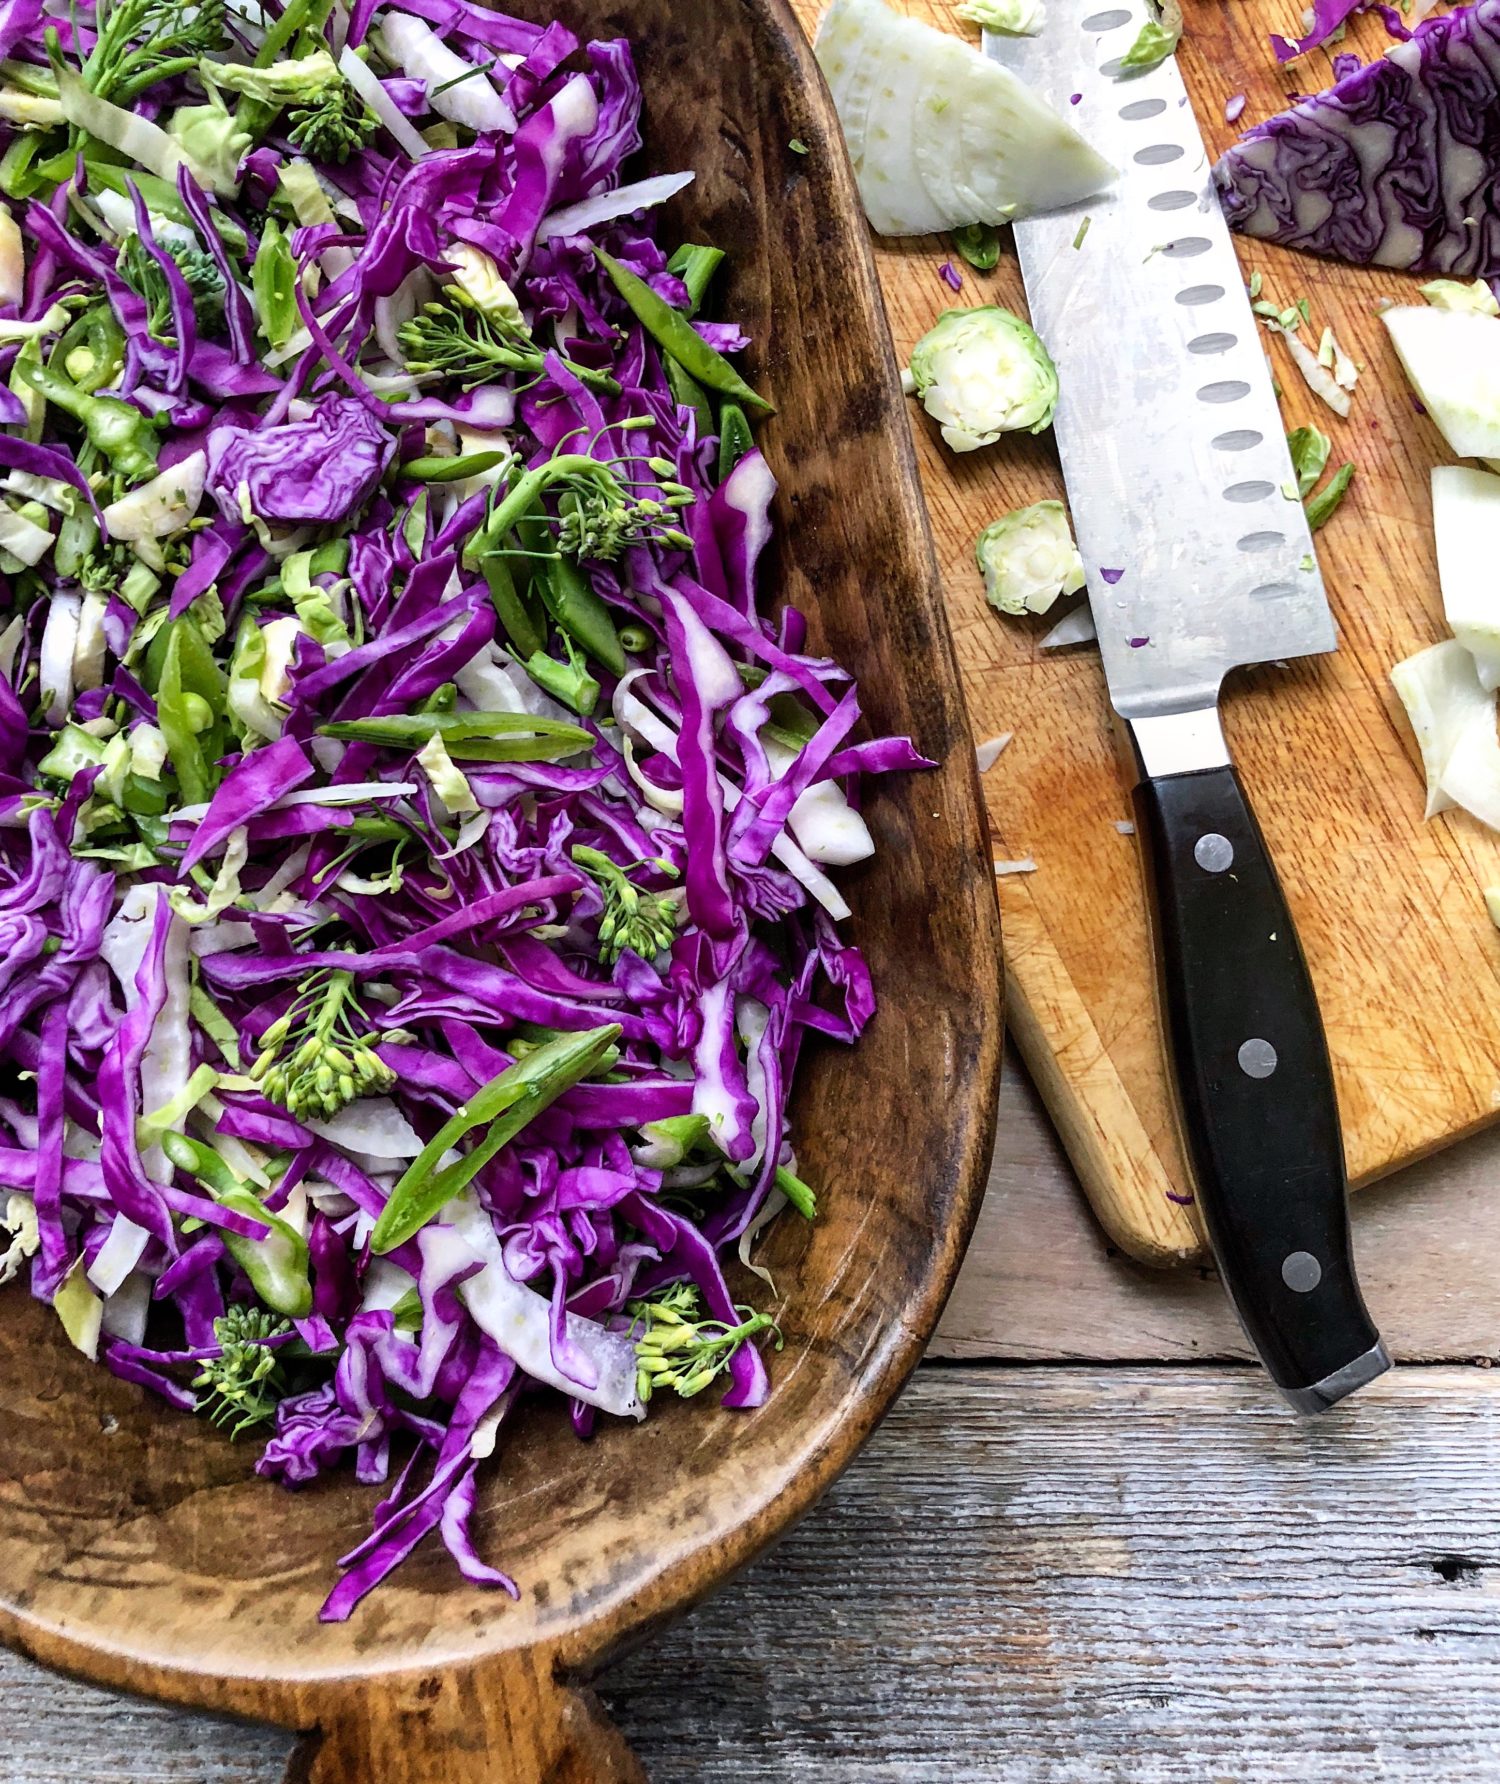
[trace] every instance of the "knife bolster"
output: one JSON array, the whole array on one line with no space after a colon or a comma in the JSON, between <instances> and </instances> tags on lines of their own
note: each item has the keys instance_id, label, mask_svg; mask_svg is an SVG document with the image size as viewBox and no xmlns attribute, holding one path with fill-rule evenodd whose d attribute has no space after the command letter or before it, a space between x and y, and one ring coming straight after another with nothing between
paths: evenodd
<instances>
[{"instance_id":1,"label":"knife bolster","mask_svg":"<svg viewBox=\"0 0 1500 1784\"><path fill-rule=\"evenodd\" d=\"M1119 718L1120 744L1132 785L1168 776L1230 766L1230 758L1220 722L1217 703L1176 713Z\"/></svg>"}]
</instances>

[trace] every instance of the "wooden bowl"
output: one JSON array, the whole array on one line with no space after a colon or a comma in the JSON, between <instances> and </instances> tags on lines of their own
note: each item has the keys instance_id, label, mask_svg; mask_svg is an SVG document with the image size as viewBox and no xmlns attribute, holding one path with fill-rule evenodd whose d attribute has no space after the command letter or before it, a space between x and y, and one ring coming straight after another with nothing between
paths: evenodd
<instances>
[{"instance_id":1,"label":"wooden bowl","mask_svg":"<svg viewBox=\"0 0 1500 1784\"><path fill-rule=\"evenodd\" d=\"M751 1414L676 1402L580 1444L557 1408L525 1412L491 1467L476 1527L480 1548L518 1577L520 1603L464 1585L440 1545L426 1545L342 1627L316 1622L338 1556L366 1534L377 1493L342 1477L294 1494L252 1476L254 1451L118 1382L70 1349L50 1312L10 1289L0 1327L0 1637L39 1660L105 1684L309 1731L290 1774L308 1784L508 1784L640 1778L639 1766L576 1681L728 1577L812 1504L855 1454L901 1386L936 1322L969 1234L989 1158L1002 1029L998 920L974 765L889 338L843 144L809 48L782 0L562 0L563 18L587 36L628 35L638 48L651 168L698 170L664 230L730 250L721 314L744 319L756 341L750 372L779 408L761 435L780 481L778 545L764 582L811 613L814 638L857 671L872 727L911 734L940 767L874 787L867 809L880 851L851 881L852 925L874 972L882 1007L858 1049L813 1048L795 1106L796 1135L822 1209L815 1226L784 1218L763 1247L785 1305L769 1403Z\"/></svg>"}]
</instances>

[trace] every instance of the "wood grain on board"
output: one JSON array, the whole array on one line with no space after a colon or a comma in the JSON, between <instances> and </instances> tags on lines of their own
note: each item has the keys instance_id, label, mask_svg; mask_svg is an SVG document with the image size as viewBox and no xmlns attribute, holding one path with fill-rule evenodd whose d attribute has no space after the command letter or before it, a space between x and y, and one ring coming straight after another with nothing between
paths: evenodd
<instances>
[{"instance_id":1,"label":"wood grain on board","mask_svg":"<svg viewBox=\"0 0 1500 1784\"><path fill-rule=\"evenodd\" d=\"M1274 1400L1259 1372L1235 1368L923 1368L854 1470L764 1563L599 1682L602 1694L655 1784L1299 1784L1493 1784L1500 1701L1500 1374L1473 1369L1405 1369L1386 1376L1321 1422L1298 1421ZM121 1700L0 1659L6 1784L279 1784L286 1738Z\"/></svg>"},{"instance_id":2,"label":"wood grain on board","mask_svg":"<svg viewBox=\"0 0 1500 1784\"><path fill-rule=\"evenodd\" d=\"M1498 844L1462 814L1426 823L1416 754L1387 677L1394 662L1444 635L1430 528L1428 471L1448 456L1436 429L1418 414L1374 308L1382 296L1416 299L1414 276L1352 269L1242 242L1241 261L1283 305L1307 297L1315 335L1328 323L1365 370L1344 422L1309 393L1278 342L1273 354L1288 426L1314 423L1333 436L1333 461L1357 464L1352 491L1317 543L1341 633L1337 655L1233 676L1225 700L1226 730L1286 886L1325 1015L1353 1181L1366 1184L1500 1115L1500 943L1485 915L1481 889L1500 880ZM1133 840L1115 828L1131 811L1117 771L1100 666L1092 649L1042 654L1036 644L1054 619L1002 620L987 607L971 551L980 528L1010 507L1064 493L1050 439L1012 438L956 458L912 404L921 468L976 739L1012 731L1015 739L984 780L996 858L1034 858L1038 871L1001 879L1011 1026L1101 1221L1115 1240L1144 1262L1169 1263L1202 1248L1193 1212L1167 1198L1188 1188L1169 1110L1155 1011L1144 902ZM1289 0L1189 0L1181 62L1212 156L1235 136L1222 114L1231 93L1248 94L1242 128L1283 108L1288 94L1329 84L1329 57L1321 51L1278 71L1266 39L1273 28L1294 35L1300 8ZM998 302L1024 312L1023 289L1008 240L993 276L965 268L957 297L936 276L948 242L879 243L876 257L899 355L950 305ZM1340 48L1377 56L1390 42L1375 14L1356 20ZM974 38L947 0L896 0L907 12ZM819 0L795 0L810 29Z\"/></svg>"}]
</instances>

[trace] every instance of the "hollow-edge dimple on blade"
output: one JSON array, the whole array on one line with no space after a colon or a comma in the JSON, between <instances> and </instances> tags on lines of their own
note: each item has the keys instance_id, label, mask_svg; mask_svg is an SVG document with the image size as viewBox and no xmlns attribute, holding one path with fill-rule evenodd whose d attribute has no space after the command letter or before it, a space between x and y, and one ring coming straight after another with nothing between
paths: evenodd
<instances>
[{"instance_id":1,"label":"hollow-edge dimple on blade","mask_svg":"<svg viewBox=\"0 0 1500 1784\"><path fill-rule=\"evenodd\" d=\"M1145 0L1104 7L1099 0L1047 0L1045 26L1036 37L985 37L986 49L1064 114L1120 174L1110 191L1060 212L1016 222L1014 233L1033 323L1056 361L1061 390L1054 426L1113 705L1126 718L1191 709L1211 703L1226 672L1234 666L1334 649L1334 627L1290 462L1265 349L1214 189L1206 152L1174 58L1145 73L1120 77L1117 66L1147 17Z\"/></svg>"}]
</instances>

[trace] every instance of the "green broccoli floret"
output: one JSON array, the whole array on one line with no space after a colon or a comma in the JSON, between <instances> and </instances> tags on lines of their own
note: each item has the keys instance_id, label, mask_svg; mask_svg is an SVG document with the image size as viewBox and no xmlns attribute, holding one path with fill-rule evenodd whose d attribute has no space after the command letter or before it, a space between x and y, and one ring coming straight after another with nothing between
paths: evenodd
<instances>
[{"instance_id":1,"label":"green broccoli floret","mask_svg":"<svg viewBox=\"0 0 1500 1784\"><path fill-rule=\"evenodd\" d=\"M225 292L224 279L212 255L198 244L172 238L160 244L182 274L192 296L195 322L200 332L210 331L222 317ZM148 309L147 330L157 340L171 340L172 321L171 298L164 272L137 235L130 235L121 250L117 266L122 278L146 302Z\"/></svg>"},{"instance_id":2,"label":"green broccoli floret","mask_svg":"<svg viewBox=\"0 0 1500 1784\"><path fill-rule=\"evenodd\" d=\"M572 849L572 859L600 886L605 901L598 928L600 959L610 965L628 950L649 961L673 944L681 911L681 899L675 891L657 892L643 891L630 880L628 871L597 849L580 844ZM676 878L676 870L662 859L639 863Z\"/></svg>"},{"instance_id":3,"label":"green broccoli floret","mask_svg":"<svg viewBox=\"0 0 1500 1784\"><path fill-rule=\"evenodd\" d=\"M266 107L287 113L287 134L292 143L314 160L341 163L366 144L379 125L326 50L318 50L305 57L277 62L265 68L209 63L202 71L205 80L243 95Z\"/></svg>"},{"instance_id":4,"label":"green broccoli floret","mask_svg":"<svg viewBox=\"0 0 1500 1784\"><path fill-rule=\"evenodd\" d=\"M197 1409L207 1414L215 1425L229 1428L234 1437L255 1426L272 1420L287 1388L279 1363L277 1349L267 1342L293 1330L289 1322L261 1308L233 1304L214 1324L214 1339L220 1348L218 1356L205 1359L192 1385L201 1392Z\"/></svg>"},{"instance_id":5,"label":"green broccoli floret","mask_svg":"<svg viewBox=\"0 0 1500 1784\"><path fill-rule=\"evenodd\" d=\"M739 1307L743 1322L734 1326L706 1318L698 1291L689 1283L677 1283L654 1298L629 1302L626 1311L632 1320L637 1352L637 1392L641 1401L649 1401L654 1391L672 1389L682 1398L695 1396L725 1372L739 1348L769 1331L780 1349L781 1335L770 1315Z\"/></svg>"},{"instance_id":6,"label":"green broccoli floret","mask_svg":"<svg viewBox=\"0 0 1500 1784\"><path fill-rule=\"evenodd\" d=\"M294 1116L329 1118L360 1096L387 1092L396 1078L373 1050L372 1042L379 1041L354 993L354 976L347 971L323 969L302 980L292 1006L266 1030L261 1039L262 1051L249 1072L268 1098L282 1104Z\"/></svg>"}]
</instances>

